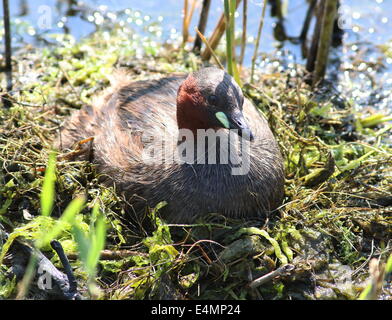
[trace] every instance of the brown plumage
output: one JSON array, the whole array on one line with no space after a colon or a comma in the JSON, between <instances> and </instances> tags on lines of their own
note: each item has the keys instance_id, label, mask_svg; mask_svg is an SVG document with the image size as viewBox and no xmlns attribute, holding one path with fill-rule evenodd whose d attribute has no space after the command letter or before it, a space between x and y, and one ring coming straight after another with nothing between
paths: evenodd
<instances>
[{"instance_id":1,"label":"brown plumage","mask_svg":"<svg viewBox=\"0 0 392 320\"><path fill-rule=\"evenodd\" d=\"M220 69L209 67L188 75L175 75L157 80L130 82L121 76L92 106L86 107L74 113L61 130L58 147L64 150L70 149L74 143L89 137L94 137L92 144L93 160L106 183L115 185L116 190L123 193L137 214L142 211L146 204L151 207L162 201L168 202L160 213L167 221L185 223L194 221L198 217L208 213L219 213L231 217L252 217L261 216L277 208L282 202L284 180L282 158L276 142L266 120L256 109L248 99L244 98L241 90L231 77ZM196 129L211 129L230 140L228 147L217 138L212 145L201 145L198 139L193 153L189 151L190 159L196 159L196 163L186 162L172 162L167 160L201 135ZM249 169L245 174L233 175L234 159L226 163L219 157L229 151L238 156L246 152L240 148L249 145ZM199 162L200 155L207 155L216 154L217 164ZM195 139L179 137L179 129L188 129L195 134ZM238 130L238 135L229 134L227 127ZM159 149L159 138L162 140L166 149ZM152 151L156 152L152 158L145 158ZM241 145L238 141L240 136L245 137ZM166 155L164 161L159 161L162 155Z\"/></svg>"}]
</instances>

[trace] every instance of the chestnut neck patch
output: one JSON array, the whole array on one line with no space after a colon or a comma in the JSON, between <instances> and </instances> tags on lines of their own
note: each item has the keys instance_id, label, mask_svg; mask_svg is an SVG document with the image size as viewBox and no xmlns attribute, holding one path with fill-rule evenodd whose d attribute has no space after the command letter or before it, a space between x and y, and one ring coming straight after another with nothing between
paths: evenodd
<instances>
[{"instance_id":1,"label":"chestnut neck patch","mask_svg":"<svg viewBox=\"0 0 392 320\"><path fill-rule=\"evenodd\" d=\"M192 131L196 134L196 129L217 129L210 118L210 115L207 109L207 105L206 101L204 97L198 88L196 79L190 74L185 81L181 85L178 92L177 101L177 120L179 129L188 129Z\"/></svg>"}]
</instances>

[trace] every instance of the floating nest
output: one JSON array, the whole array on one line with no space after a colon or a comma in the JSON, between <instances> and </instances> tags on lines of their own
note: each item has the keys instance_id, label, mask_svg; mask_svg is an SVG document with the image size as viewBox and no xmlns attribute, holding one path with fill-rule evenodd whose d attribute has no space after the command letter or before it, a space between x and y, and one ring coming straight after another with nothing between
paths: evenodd
<instances>
[{"instance_id":1,"label":"floating nest","mask_svg":"<svg viewBox=\"0 0 392 320\"><path fill-rule=\"evenodd\" d=\"M26 47L14 55L14 91L10 94L2 93L2 98L12 101L12 108L0 108L0 237L2 263L0 269L0 297L13 300L18 294L18 286L25 274L28 258L21 258L21 252L30 252L43 230L50 230L60 219L71 200L81 195L86 199L83 208L73 219L87 232L92 229L95 217L91 212L97 203L105 217L107 226L106 244L95 270L92 290L91 277L80 256L72 224L65 222L56 236L70 262L77 284L79 298L123 299L357 299L374 273L369 273L369 263L380 270L392 251L392 147L387 138L392 130L376 114L362 114L354 110L350 97L341 97L328 82L319 90L312 89L302 81L304 73L300 66L286 72L263 74L259 71L253 84L245 83L249 73L243 69L243 91L266 116L284 155L286 172L285 201L279 210L263 221L229 220L214 213L191 225L165 224L159 217L159 208L152 208L148 216L149 227L128 224L123 218L125 201L115 191L100 184L94 166L88 162L69 162L60 154L57 159L54 204L51 217L42 216L40 196L51 146L61 124L72 111L90 103L93 96L108 85L108 77L114 68L125 68L136 79L156 78L171 72L188 72L202 65L196 56L168 46L134 60L135 49L149 44L133 43L115 28L106 42L100 41L102 35L98 32L77 44L65 35L55 47L42 50ZM65 294L69 287L63 265L52 247L47 245L40 248L41 259L56 269L59 288L56 292L40 288L34 280L23 297L31 299L70 298ZM392 299L391 286L387 282L377 290L378 298Z\"/></svg>"}]
</instances>

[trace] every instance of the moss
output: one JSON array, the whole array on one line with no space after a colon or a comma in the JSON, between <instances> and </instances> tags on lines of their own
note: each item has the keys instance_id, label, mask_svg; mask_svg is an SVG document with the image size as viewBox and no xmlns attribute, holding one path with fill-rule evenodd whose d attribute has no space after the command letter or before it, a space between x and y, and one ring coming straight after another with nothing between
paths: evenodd
<instances>
[{"instance_id":1,"label":"moss","mask_svg":"<svg viewBox=\"0 0 392 320\"><path fill-rule=\"evenodd\" d=\"M354 111L349 97L340 97L343 103L322 93L315 92L301 81L302 70L299 66L297 79L291 76L287 71L268 78L256 73L259 80L254 86L244 85L244 92L266 116L284 154L286 171L286 191L284 204L277 214L266 221L233 221L216 216L206 217L194 225L167 225L158 219L159 209L150 217L153 227L153 233L124 223L122 199L114 190L99 184L94 166L86 162L58 161L54 210L48 224L58 218L73 198L82 193L86 198L86 208L76 217L88 229L92 219L90 212L97 200L109 222L106 250L132 250L133 256L116 260L101 260L98 276L104 299L176 298L213 299L225 298L304 299L355 299L359 294L352 286L368 277L368 270L362 265L372 253L384 260L390 250L391 230L391 208L388 197L392 191L392 149L387 138L390 132L384 118L368 116ZM202 64L197 57L169 47L156 47L148 49L142 58L134 58L135 49L144 45L140 40L132 40L119 29L113 28L107 41L103 41L100 31L77 43L69 35L59 39L55 46L41 51L26 47L15 60L15 91L12 109L0 109L0 180L0 223L9 234L24 230L20 237L32 238L46 226L40 215L40 195L45 165L60 123L75 109L91 102L93 97L108 84L108 77L114 68L122 66L136 79L154 78L173 71L190 71ZM251 291L248 287L249 281L268 273L285 263L295 264L295 271ZM1 267L0 295L4 298L14 295L15 280L5 277L10 268L7 259ZM75 255L76 243L66 227L58 237L69 255ZM81 262L77 256L72 262L80 287L86 288L87 277L80 267Z\"/></svg>"}]
</instances>

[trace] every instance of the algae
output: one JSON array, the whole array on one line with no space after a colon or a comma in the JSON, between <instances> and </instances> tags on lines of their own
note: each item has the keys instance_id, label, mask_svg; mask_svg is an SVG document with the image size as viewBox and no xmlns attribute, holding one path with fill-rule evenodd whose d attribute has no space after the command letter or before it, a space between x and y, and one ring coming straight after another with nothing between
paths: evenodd
<instances>
[{"instance_id":1,"label":"algae","mask_svg":"<svg viewBox=\"0 0 392 320\"><path fill-rule=\"evenodd\" d=\"M55 37L56 46L40 49L26 47L17 52L14 93L6 96L14 104L10 109L0 108L0 225L2 229L2 252L10 251L13 238L36 239L40 233L53 226L71 201L81 195L86 198L85 206L75 217L88 235L96 219L91 213L97 202L108 223L105 251L129 250L133 254L114 260L102 254L95 275L102 299L146 299L150 298L199 299L357 299L370 275L367 265L373 256L385 262L392 251L391 233L392 148L388 140L391 131L388 115L374 116L356 110L349 96L341 96L325 83L324 90L315 91L303 82L304 70L297 65L295 77L290 69L267 77L257 68L253 85L246 83L248 70L243 69L244 92L265 115L277 138L285 160L286 180L284 205L264 221L232 220L216 215L205 217L193 225L169 225L159 219L159 207L149 215L153 231L123 222L125 200L112 189L101 185L92 163L80 161L67 161L58 157L51 217L42 217L42 208L40 197L52 144L60 125L74 110L92 102L93 97L109 84L108 78L115 68L124 67L135 80L155 78L173 71L189 72L202 65L196 56L170 45L149 47L150 43L132 37L120 27L99 31L77 43L70 35ZM87 290L89 275L76 252L77 240L65 222L54 236L62 243L71 261L82 295L90 297ZM9 255L5 253L0 272L0 293L2 298L16 298L17 282L13 276ZM268 273L288 262L296 266L290 273L277 277L255 289L248 288L251 281ZM41 249L61 269L58 259L47 246ZM382 290L382 299L391 299L391 286L386 284ZM135 55L139 48L143 49L144 55Z\"/></svg>"}]
</instances>

